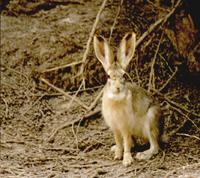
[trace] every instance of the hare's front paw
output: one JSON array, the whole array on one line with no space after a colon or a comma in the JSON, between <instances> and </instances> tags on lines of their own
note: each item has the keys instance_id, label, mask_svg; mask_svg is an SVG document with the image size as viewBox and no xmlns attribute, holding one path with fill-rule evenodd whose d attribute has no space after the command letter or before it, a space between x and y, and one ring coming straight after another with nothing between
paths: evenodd
<instances>
[{"instance_id":1,"label":"hare's front paw","mask_svg":"<svg viewBox=\"0 0 200 178\"><path fill-rule=\"evenodd\" d=\"M123 149L116 145L115 145L111 147L111 151L114 152L115 156L114 158L115 160L119 160L122 159Z\"/></svg>"},{"instance_id":2,"label":"hare's front paw","mask_svg":"<svg viewBox=\"0 0 200 178\"><path fill-rule=\"evenodd\" d=\"M124 167L125 166L129 166L133 161L133 159L131 153L124 153L123 162Z\"/></svg>"},{"instance_id":3,"label":"hare's front paw","mask_svg":"<svg viewBox=\"0 0 200 178\"><path fill-rule=\"evenodd\" d=\"M158 151L149 149L150 150L143 151L145 152L140 152L136 154L136 158L139 160L147 160L151 158L155 153L156 155Z\"/></svg>"}]
</instances>

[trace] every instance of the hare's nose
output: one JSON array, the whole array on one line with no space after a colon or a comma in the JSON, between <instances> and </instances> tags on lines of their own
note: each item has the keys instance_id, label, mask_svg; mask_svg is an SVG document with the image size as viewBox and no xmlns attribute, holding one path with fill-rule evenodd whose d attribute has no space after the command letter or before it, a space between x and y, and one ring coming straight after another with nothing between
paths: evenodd
<instances>
[{"instance_id":1,"label":"hare's nose","mask_svg":"<svg viewBox=\"0 0 200 178\"><path fill-rule=\"evenodd\" d=\"M120 92L120 88L118 87L116 88L117 92Z\"/></svg>"}]
</instances>

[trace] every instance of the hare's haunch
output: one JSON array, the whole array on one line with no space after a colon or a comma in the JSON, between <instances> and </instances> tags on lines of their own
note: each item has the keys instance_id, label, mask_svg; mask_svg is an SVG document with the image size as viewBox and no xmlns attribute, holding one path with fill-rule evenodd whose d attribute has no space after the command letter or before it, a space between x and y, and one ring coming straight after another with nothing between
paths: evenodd
<instances>
[{"instance_id":1,"label":"hare's haunch","mask_svg":"<svg viewBox=\"0 0 200 178\"><path fill-rule=\"evenodd\" d=\"M135 138L142 138L150 143L150 148L146 151L137 153L136 158L140 160L149 159L158 152L159 148L158 140L160 135L159 130L160 120L160 116L161 112L160 107L148 93L143 89L134 84L125 81L124 74L127 67L133 56L135 51L136 37L135 33L127 33L123 38L120 44L116 58L114 55L107 41L104 37L100 36L94 36L94 47L95 53L99 61L100 61L109 77L106 84L104 88L102 103L102 113L107 124L111 129L113 131L116 144L112 149L115 153L115 159L121 159L123 156L123 163L126 167L131 164L133 160L131 153L131 147L133 146Z\"/></svg>"}]
</instances>

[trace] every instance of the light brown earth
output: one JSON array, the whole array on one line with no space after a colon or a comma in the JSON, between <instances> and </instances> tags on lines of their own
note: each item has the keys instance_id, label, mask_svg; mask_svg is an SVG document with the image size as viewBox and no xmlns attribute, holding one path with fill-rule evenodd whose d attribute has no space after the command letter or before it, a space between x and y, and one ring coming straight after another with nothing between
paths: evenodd
<instances>
[{"instance_id":1,"label":"light brown earth","mask_svg":"<svg viewBox=\"0 0 200 178\"><path fill-rule=\"evenodd\" d=\"M51 83L65 91L74 94L81 82L80 77L73 77L80 71L80 67L67 67L41 74L41 71L71 63L77 61L81 61L86 48L86 44L97 14L103 1L97 0L47 1L37 1L31 2L13 0L1 14L1 89L0 112L1 119L0 162L0 177L5 178L29 177L33 178L52 177L58 178L69 177L138 177L142 178L157 177L173 177L196 178L200 176L200 90L196 84L191 84L194 79L190 81L180 74L173 77L159 95L154 92L155 96L161 103L164 111L165 133L171 136L167 143L160 153L148 161L139 161L135 159L132 165L126 168L122 165L122 161L114 161L110 149L114 142L112 134L99 113L83 118L87 114L94 111L87 111L76 102L64 96L59 92L52 89L38 79L42 77ZM135 31L139 37L156 21L158 9L149 2L143 7L143 2L132 4L127 1L121 7L117 22L114 27L111 44L116 44L127 31ZM132 63L129 72L133 80L140 83L146 89L148 83L151 64L163 29L159 27L138 46L135 59L139 59L139 64L135 68L136 62ZM106 76L101 66L94 57L92 44L88 54L85 73L86 77L86 91L80 91L76 98L88 106L94 101L105 83ZM155 84L157 89L163 86L174 72L173 60L179 58L166 34L164 33L156 59L155 70ZM120 1L108 1L100 17L96 32L108 37L119 7ZM67 123L73 123L61 129L52 137L55 130ZM100 108L100 99L95 110ZM132 151L133 157L137 149Z\"/></svg>"}]
</instances>

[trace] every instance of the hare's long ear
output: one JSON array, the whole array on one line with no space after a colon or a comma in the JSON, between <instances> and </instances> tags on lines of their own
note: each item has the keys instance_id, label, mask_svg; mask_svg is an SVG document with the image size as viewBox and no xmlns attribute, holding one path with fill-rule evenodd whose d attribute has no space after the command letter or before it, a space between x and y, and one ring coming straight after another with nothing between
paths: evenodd
<instances>
[{"instance_id":1,"label":"hare's long ear","mask_svg":"<svg viewBox=\"0 0 200 178\"><path fill-rule=\"evenodd\" d=\"M113 53L106 39L101 36L94 36L94 40L93 41L94 45L94 49L96 56L98 59L102 64L106 72L107 72L109 68L113 61Z\"/></svg>"},{"instance_id":2,"label":"hare's long ear","mask_svg":"<svg viewBox=\"0 0 200 178\"><path fill-rule=\"evenodd\" d=\"M119 62L124 70L126 69L129 63L134 55L136 44L136 35L133 31L132 33L127 33L123 38L120 44L117 56Z\"/></svg>"}]
</instances>

